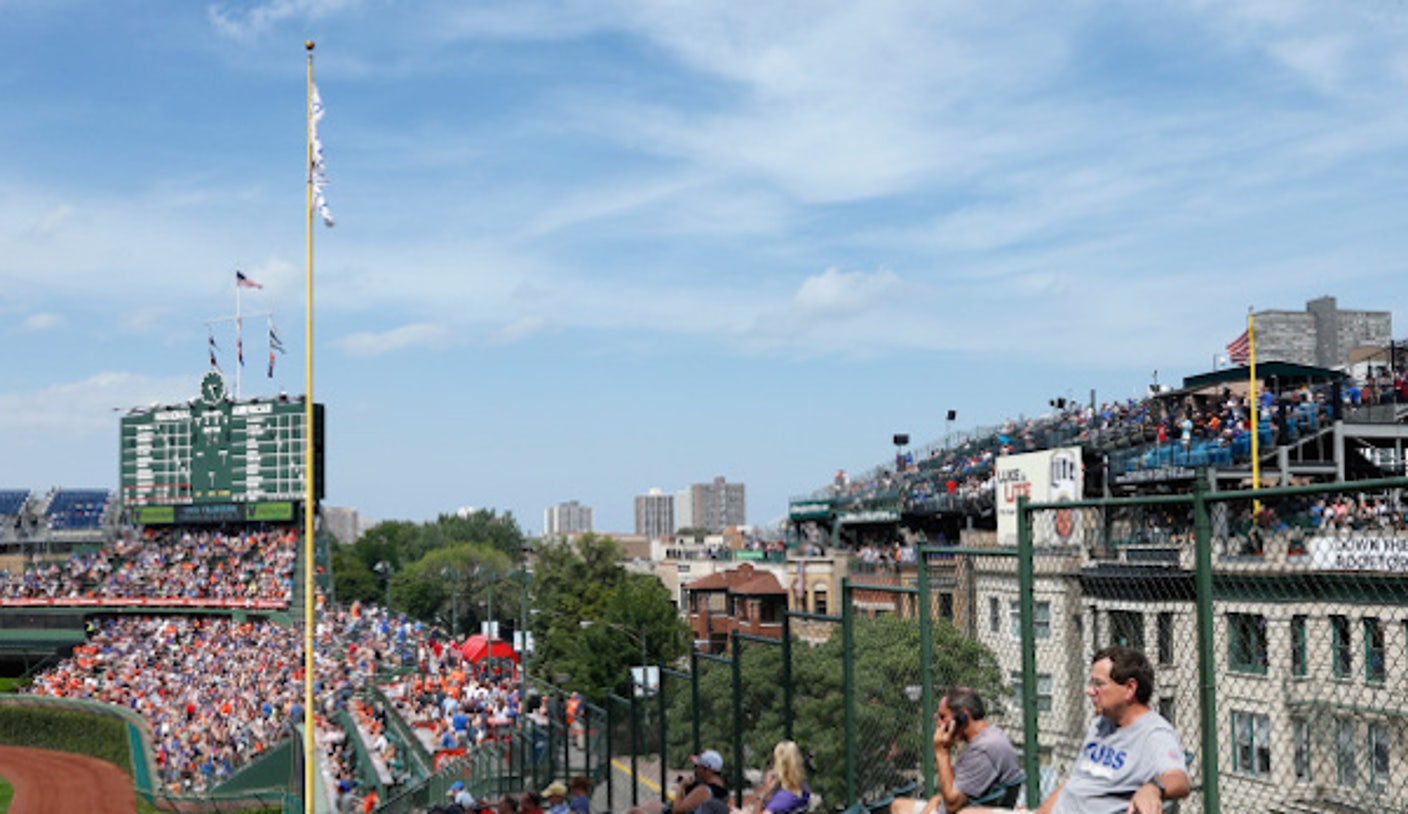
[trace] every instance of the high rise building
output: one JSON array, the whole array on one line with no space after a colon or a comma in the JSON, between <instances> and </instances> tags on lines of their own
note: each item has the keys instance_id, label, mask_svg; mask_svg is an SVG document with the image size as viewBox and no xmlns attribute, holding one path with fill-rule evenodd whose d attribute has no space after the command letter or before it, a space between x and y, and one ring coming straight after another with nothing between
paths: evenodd
<instances>
[{"instance_id":1,"label":"high rise building","mask_svg":"<svg viewBox=\"0 0 1408 814\"><path fill-rule=\"evenodd\" d=\"M694 528L693 502L691 490L687 488L677 492L674 501L674 520L673 529L676 533L682 529Z\"/></svg>"},{"instance_id":2,"label":"high rise building","mask_svg":"<svg viewBox=\"0 0 1408 814\"><path fill-rule=\"evenodd\" d=\"M1306 365L1341 369L1351 362L1351 351L1361 348L1388 348L1392 337L1392 316L1390 311L1359 311L1338 309L1335 297L1326 296L1307 302L1305 311L1267 310L1255 312L1256 352L1258 362L1283 361Z\"/></svg>"},{"instance_id":3,"label":"high rise building","mask_svg":"<svg viewBox=\"0 0 1408 814\"><path fill-rule=\"evenodd\" d=\"M711 532L719 532L730 526L746 525L746 488L744 483L729 483L720 475L711 482L695 484L688 488L691 512L692 527L705 529Z\"/></svg>"},{"instance_id":4,"label":"high rise building","mask_svg":"<svg viewBox=\"0 0 1408 814\"><path fill-rule=\"evenodd\" d=\"M553 505L544 510L543 536L563 536L593 531L592 508L576 500L572 500Z\"/></svg>"},{"instance_id":5,"label":"high rise building","mask_svg":"<svg viewBox=\"0 0 1408 814\"><path fill-rule=\"evenodd\" d=\"M671 536L675 530L674 519L674 507L675 499L673 495L664 494L660 488L651 488L647 494L635 496L635 534L644 535L648 540Z\"/></svg>"}]
</instances>

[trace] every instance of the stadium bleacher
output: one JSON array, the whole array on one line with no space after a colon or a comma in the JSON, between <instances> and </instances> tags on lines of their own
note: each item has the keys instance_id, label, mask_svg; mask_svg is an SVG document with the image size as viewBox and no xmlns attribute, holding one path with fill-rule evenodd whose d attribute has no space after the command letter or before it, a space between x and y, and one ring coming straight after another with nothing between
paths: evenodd
<instances>
[{"instance_id":1,"label":"stadium bleacher","mask_svg":"<svg viewBox=\"0 0 1408 814\"><path fill-rule=\"evenodd\" d=\"M107 490L91 489L60 489L50 498L45 513L51 530L74 530L99 528L104 515L111 501L111 492Z\"/></svg>"}]
</instances>

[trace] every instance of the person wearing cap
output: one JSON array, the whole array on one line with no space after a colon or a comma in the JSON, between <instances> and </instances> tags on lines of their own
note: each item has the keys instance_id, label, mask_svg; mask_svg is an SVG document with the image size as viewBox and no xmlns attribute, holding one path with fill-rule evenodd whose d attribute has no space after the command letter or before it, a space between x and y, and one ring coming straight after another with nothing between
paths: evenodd
<instances>
[{"instance_id":1,"label":"person wearing cap","mask_svg":"<svg viewBox=\"0 0 1408 814\"><path fill-rule=\"evenodd\" d=\"M712 748L690 758L694 768L693 777L680 778L671 795L671 802L663 805L656 802L630 809L627 814L684 814L697 811L701 814L710 814L711 809L726 811L729 792L722 776L724 766L722 756Z\"/></svg>"},{"instance_id":2,"label":"person wearing cap","mask_svg":"<svg viewBox=\"0 0 1408 814\"><path fill-rule=\"evenodd\" d=\"M457 781L448 788L446 795L451 798L451 806L448 810L452 812L469 812L477 809L477 803L461 781Z\"/></svg>"},{"instance_id":3,"label":"person wearing cap","mask_svg":"<svg viewBox=\"0 0 1408 814\"><path fill-rule=\"evenodd\" d=\"M542 796L547 804L547 814L570 814L570 809L567 802L567 788L562 782L554 781L542 792Z\"/></svg>"}]
</instances>

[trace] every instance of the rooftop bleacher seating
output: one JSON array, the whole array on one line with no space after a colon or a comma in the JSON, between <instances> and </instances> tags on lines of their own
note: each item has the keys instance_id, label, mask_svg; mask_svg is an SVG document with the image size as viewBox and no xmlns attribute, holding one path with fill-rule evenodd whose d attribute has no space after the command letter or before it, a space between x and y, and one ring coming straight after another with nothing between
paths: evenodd
<instances>
[{"instance_id":1,"label":"rooftop bleacher seating","mask_svg":"<svg viewBox=\"0 0 1408 814\"><path fill-rule=\"evenodd\" d=\"M26 489L0 489L0 516L17 516L23 508L30 495L30 491Z\"/></svg>"},{"instance_id":2,"label":"rooftop bleacher seating","mask_svg":"<svg viewBox=\"0 0 1408 814\"><path fill-rule=\"evenodd\" d=\"M84 489L65 489L57 492L49 502L46 512L50 529L57 530L94 529L99 527L110 500L110 493L106 490Z\"/></svg>"}]
</instances>

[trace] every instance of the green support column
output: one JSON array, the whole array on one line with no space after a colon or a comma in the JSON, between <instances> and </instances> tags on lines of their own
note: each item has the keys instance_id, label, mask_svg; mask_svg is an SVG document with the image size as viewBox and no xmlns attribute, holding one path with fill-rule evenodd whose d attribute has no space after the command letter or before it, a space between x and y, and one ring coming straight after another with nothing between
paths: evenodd
<instances>
[{"instance_id":1,"label":"green support column","mask_svg":"<svg viewBox=\"0 0 1408 814\"><path fill-rule=\"evenodd\" d=\"M853 607L849 577L843 577L841 585L843 653L844 723L845 753L845 807L849 808L857 802L857 749L856 745L857 717L855 697Z\"/></svg>"},{"instance_id":2,"label":"green support column","mask_svg":"<svg viewBox=\"0 0 1408 814\"><path fill-rule=\"evenodd\" d=\"M794 711L793 706L794 698L791 665L791 612L784 612L782 633L783 637L781 647L783 692L784 696L784 737L788 740L794 740Z\"/></svg>"},{"instance_id":3,"label":"green support column","mask_svg":"<svg viewBox=\"0 0 1408 814\"><path fill-rule=\"evenodd\" d=\"M731 634L731 658L733 703L733 737L732 752L734 799L734 807L743 808L743 731L743 694L741 662L742 658L742 643L736 630Z\"/></svg>"},{"instance_id":4,"label":"green support column","mask_svg":"<svg viewBox=\"0 0 1408 814\"><path fill-rule=\"evenodd\" d=\"M610 766L609 754L614 732L614 716L613 709L614 705L608 695L604 705L606 733L604 740L607 745L608 758L607 762L606 785L607 810L614 812L616 808L614 802L614 774ZM535 790L542 787L535 784Z\"/></svg>"},{"instance_id":5,"label":"green support column","mask_svg":"<svg viewBox=\"0 0 1408 814\"><path fill-rule=\"evenodd\" d=\"M932 637L932 613L930 603L930 588L928 576L927 559L923 546L918 546L916 587L918 608L917 613L920 629L920 664L922 695L922 727L923 737L921 745L924 797L929 798L935 794L935 761L932 745L934 736L936 704L934 699Z\"/></svg>"},{"instance_id":6,"label":"green support column","mask_svg":"<svg viewBox=\"0 0 1408 814\"><path fill-rule=\"evenodd\" d=\"M1023 687L1022 697L1024 740L1024 767L1028 780L1026 787L1028 807L1035 809L1040 803L1040 775L1034 617L1034 550L1031 513L1028 507L1028 498L1020 495L1017 500L1019 601Z\"/></svg>"},{"instance_id":7,"label":"green support column","mask_svg":"<svg viewBox=\"0 0 1408 814\"><path fill-rule=\"evenodd\" d=\"M700 698L699 685L700 678L699 671L698 651L691 644L690 661L691 678L692 728L692 745L691 754L699 754L701 750Z\"/></svg>"},{"instance_id":8,"label":"green support column","mask_svg":"<svg viewBox=\"0 0 1408 814\"><path fill-rule=\"evenodd\" d=\"M1212 541L1211 526L1207 506L1207 485L1199 480L1194 486L1195 578L1197 601L1197 640L1199 652L1199 684L1203 810L1207 812L1220 812L1220 801L1217 726L1214 624L1213 608L1214 588L1212 560Z\"/></svg>"},{"instance_id":9,"label":"green support column","mask_svg":"<svg viewBox=\"0 0 1408 814\"><path fill-rule=\"evenodd\" d=\"M665 667L662 663L657 668L658 681L656 690L659 718L658 731L659 781L661 802L667 802L668 791L667 728L667 707L665 689Z\"/></svg>"}]
</instances>

